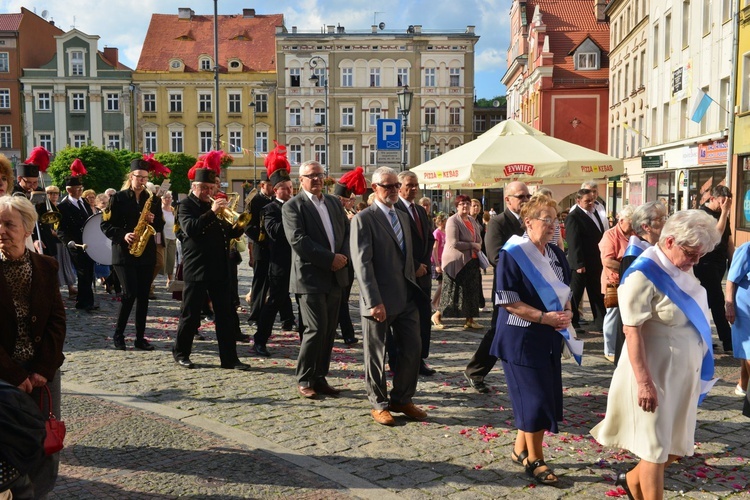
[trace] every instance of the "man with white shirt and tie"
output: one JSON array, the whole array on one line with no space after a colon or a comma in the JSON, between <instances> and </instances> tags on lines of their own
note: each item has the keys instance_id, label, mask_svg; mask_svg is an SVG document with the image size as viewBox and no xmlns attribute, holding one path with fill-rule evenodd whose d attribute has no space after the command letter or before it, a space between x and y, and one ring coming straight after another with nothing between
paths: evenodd
<instances>
[{"instance_id":1,"label":"man with white shirt and tie","mask_svg":"<svg viewBox=\"0 0 750 500\"><path fill-rule=\"evenodd\" d=\"M99 307L94 304L93 284L95 263L80 246L67 247L71 241L78 245L83 245L82 237L84 225L93 212L89 204L80 198L84 189L79 176L69 176L66 181L66 187L67 197L57 205L61 218L57 231L58 236L68 249L76 269L78 284L78 292L75 308L90 311Z\"/></svg>"},{"instance_id":2,"label":"man with white shirt and tie","mask_svg":"<svg viewBox=\"0 0 750 500\"><path fill-rule=\"evenodd\" d=\"M579 306L585 289L588 296L593 316L593 330L602 331L604 317L606 312L601 291L600 277L602 272L602 265L600 252L598 244L608 226L605 221L594 207L595 193L589 189L581 189L576 194L576 209L570 211L565 223L566 235L568 246L568 262L573 271L571 282L573 316L572 321L573 327L580 331L580 319Z\"/></svg>"}]
</instances>

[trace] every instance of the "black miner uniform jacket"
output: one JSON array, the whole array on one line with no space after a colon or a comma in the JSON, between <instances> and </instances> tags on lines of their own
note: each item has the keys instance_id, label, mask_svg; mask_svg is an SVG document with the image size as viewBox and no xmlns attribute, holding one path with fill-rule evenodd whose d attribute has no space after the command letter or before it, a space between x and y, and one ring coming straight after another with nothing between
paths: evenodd
<instances>
[{"instance_id":1,"label":"black miner uniform jacket","mask_svg":"<svg viewBox=\"0 0 750 500\"><path fill-rule=\"evenodd\" d=\"M108 238L112 240L112 251L113 265L155 266L156 260L156 245L152 235L143 253L139 258L129 254L129 245L124 239L126 234L132 232L137 225L144 207L148 198L146 189L140 194L140 202L136 201L135 192L131 189L125 189L110 197L109 204L102 216L101 229ZM150 212L154 214L154 220L151 224L157 233L161 232L165 224L161 206L161 199L154 195L151 202Z\"/></svg>"}]
</instances>

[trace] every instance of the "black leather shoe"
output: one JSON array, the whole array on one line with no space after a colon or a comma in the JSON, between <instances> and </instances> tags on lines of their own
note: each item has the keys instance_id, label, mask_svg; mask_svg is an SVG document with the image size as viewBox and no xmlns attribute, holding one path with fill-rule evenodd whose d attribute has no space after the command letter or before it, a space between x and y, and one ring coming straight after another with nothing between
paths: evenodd
<instances>
[{"instance_id":1,"label":"black leather shoe","mask_svg":"<svg viewBox=\"0 0 750 500\"><path fill-rule=\"evenodd\" d=\"M114 348L117 350L125 351L126 349L126 345L123 339L115 339L114 342Z\"/></svg>"},{"instance_id":2,"label":"black leather shoe","mask_svg":"<svg viewBox=\"0 0 750 500\"><path fill-rule=\"evenodd\" d=\"M139 339L141 340L136 340L134 343L134 347L141 350L148 351L152 351L156 348L152 345L145 339Z\"/></svg>"},{"instance_id":3,"label":"black leather shoe","mask_svg":"<svg viewBox=\"0 0 750 500\"><path fill-rule=\"evenodd\" d=\"M355 337L350 337L352 338L344 338L343 340L346 345L352 345L357 343L358 341L359 340Z\"/></svg>"},{"instance_id":4,"label":"black leather shoe","mask_svg":"<svg viewBox=\"0 0 750 500\"><path fill-rule=\"evenodd\" d=\"M267 350L266 346L258 344L254 344L252 348L253 352L256 354L260 356L266 357L270 357L271 355L269 351Z\"/></svg>"},{"instance_id":5,"label":"black leather shoe","mask_svg":"<svg viewBox=\"0 0 750 500\"><path fill-rule=\"evenodd\" d=\"M282 331L289 332L298 332L298 327L296 323L295 322L291 322L289 323L284 323L282 326Z\"/></svg>"},{"instance_id":6,"label":"black leather shoe","mask_svg":"<svg viewBox=\"0 0 750 500\"><path fill-rule=\"evenodd\" d=\"M468 381L469 385L479 393L484 394L488 393L489 389L486 385L483 380L478 380L470 378L464 371L464 378Z\"/></svg>"},{"instance_id":7,"label":"black leather shoe","mask_svg":"<svg viewBox=\"0 0 750 500\"><path fill-rule=\"evenodd\" d=\"M178 365L182 367L187 369L191 369L195 368L195 365L188 359L190 358L176 358L175 361Z\"/></svg>"},{"instance_id":8,"label":"black leather shoe","mask_svg":"<svg viewBox=\"0 0 750 500\"><path fill-rule=\"evenodd\" d=\"M194 339L196 340L203 341L205 340L205 337L199 333L197 331L194 335Z\"/></svg>"},{"instance_id":9,"label":"black leather shoe","mask_svg":"<svg viewBox=\"0 0 750 500\"><path fill-rule=\"evenodd\" d=\"M437 371L431 368L422 360L420 364L419 373L420 375L427 376L431 376L435 374L436 372Z\"/></svg>"},{"instance_id":10,"label":"black leather shoe","mask_svg":"<svg viewBox=\"0 0 750 500\"><path fill-rule=\"evenodd\" d=\"M247 371L251 370L251 366L249 364L243 363L239 361L237 361L231 364L223 364L222 363L221 368L225 369L229 369L243 371Z\"/></svg>"},{"instance_id":11,"label":"black leather shoe","mask_svg":"<svg viewBox=\"0 0 750 500\"><path fill-rule=\"evenodd\" d=\"M250 336L245 334L240 334L235 337L235 341L238 342L249 342L250 340Z\"/></svg>"}]
</instances>

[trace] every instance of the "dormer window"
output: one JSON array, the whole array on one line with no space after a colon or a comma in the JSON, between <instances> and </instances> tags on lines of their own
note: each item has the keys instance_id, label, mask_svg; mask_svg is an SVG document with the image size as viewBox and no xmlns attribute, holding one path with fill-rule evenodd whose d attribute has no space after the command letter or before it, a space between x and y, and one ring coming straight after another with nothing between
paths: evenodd
<instances>
[{"instance_id":1,"label":"dormer window","mask_svg":"<svg viewBox=\"0 0 750 500\"><path fill-rule=\"evenodd\" d=\"M75 49L68 52L69 60L69 66L70 76L85 76L85 68L84 51L79 49Z\"/></svg>"},{"instance_id":2,"label":"dormer window","mask_svg":"<svg viewBox=\"0 0 750 500\"><path fill-rule=\"evenodd\" d=\"M199 64L200 70L205 71L210 71L212 68L211 59L207 57L201 57L199 60Z\"/></svg>"},{"instance_id":3,"label":"dormer window","mask_svg":"<svg viewBox=\"0 0 750 500\"><path fill-rule=\"evenodd\" d=\"M228 70L231 72L237 72L241 71L243 67L242 62L238 59L230 59L228 62Z\"/></svg>"},{"instance_id":4,"label":"dormer window","mask_svg":"<svg viewBox=\"0 0 750 500\"><path fill-rule=\"evenodd\" d=\"M601 48L589 38L587 38L573 50L575 70L585 71L590 70L597 70L601 68Z\"/></svg>"},{"instance_id":5,"label":"dormer window","mask_svg":"<svg viewBox=\"0 0 750 500\"><path fill-rule=\"evenodd\" d=\"M576 55L576 69L581 70L590 70L599 69L598 53L580 53Z\"/></svg>"},{"instance_id":6,"label":"dormer window","mask_svg":"<svg viewBox=\"0 0 750 500\"><path fill-rule=\"evenodd\" d=\"M169 70L171 71L175 71L179 72L184 71L184 66L182 60L178 59L171 59L169 62Z\"/></svg>"}]
</instances>

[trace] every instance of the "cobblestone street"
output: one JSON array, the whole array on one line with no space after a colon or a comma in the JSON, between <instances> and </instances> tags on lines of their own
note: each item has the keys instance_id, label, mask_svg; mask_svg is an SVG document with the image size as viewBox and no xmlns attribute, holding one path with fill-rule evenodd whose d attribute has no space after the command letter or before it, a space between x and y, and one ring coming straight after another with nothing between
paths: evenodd
<instances>
[{"instance_id":1,"label":"cobblestone street","mask_svg":"<svg viewBox=\"0 0 750 500\"><path fill-rule=\"evenodd\" d=\"M509 458L513 440L512 411L499 365L488 377L491 394L477 394L463 378L463 369L485 331L463 331L463 320L445 320L449 328L434 331L429 362L439 372L433 377L420 377L415 403L429 412L428 420L419 424L396 415L397 425L391 428L378 425L371 419L364 386L361 342L350 348L336 340L329 383L346 391L340 396L307 401L297 395L294 375L298 335L276 331L268 345L272 358L250 357L249 344L237 344L241 360L252 364L252 372L221 370L212 323L204 323L202 331L207 340L194 343L195 370L184 370L173 362L170 349L176 330L179 304L165 291L163 277L157 278L157 300L151 302L147 337L157 348L152 353L133 350L134 331L131 323L127 331L127 352L112 349L112 336L118 303L99 289L100 309L92 314L76 311L67 300L68 332L63 369L63 417L70 431L61 458L60 476L52 498L268 498L281 496L299 498L593 498L627 496L613 486L615 474L630 467L635 460L624 451L602 448L589 436L589 430L602 419L613 365L603 358L601 334L587 332L583 367L567 359L563 364L565 418L559 434L546 436L546 460L561 477L560 487L537 487ZM742 399L733 394L739 362L724 354L717 355L717 374L722 377L699 410L696 454L667 469L666 497L710 498L750 498L750 421L741 415ZM240 267L241 294L249 289L250 273L245 262ZM359 337L356 283L352 293L352 317ZM244 311L239 313L244 333L251 333ZM477 318L486 327L490 323L490 312ZM484 275L487 297L492 276Z\"/></svg>"}]
</instances>

